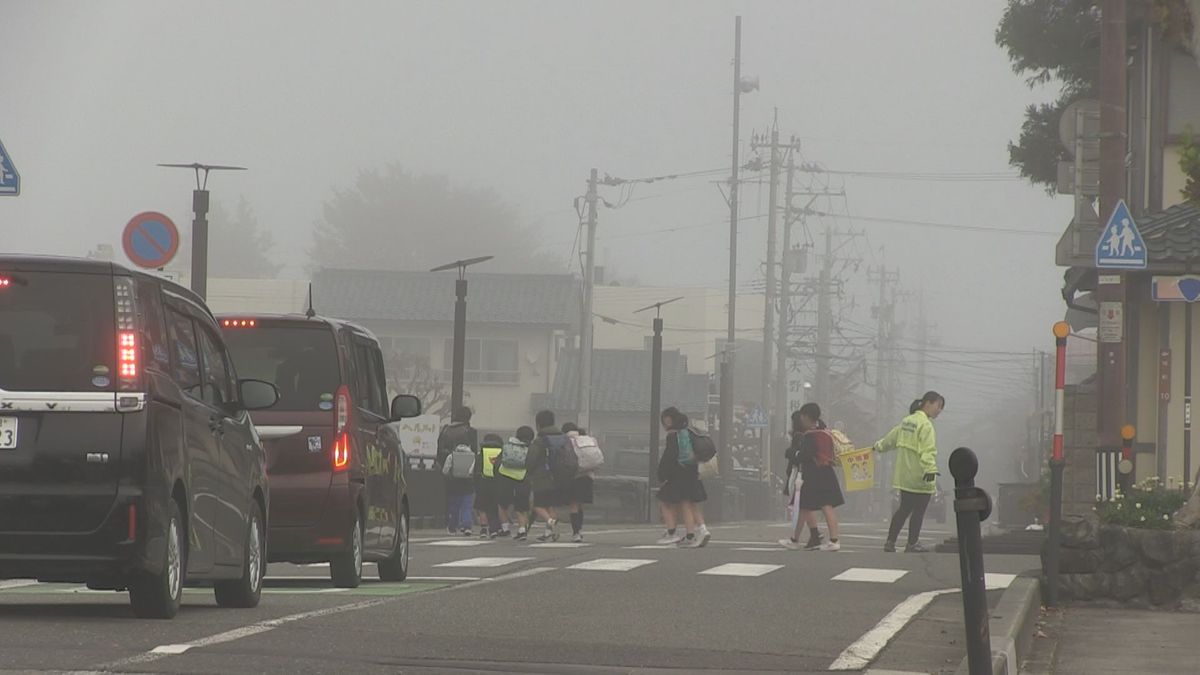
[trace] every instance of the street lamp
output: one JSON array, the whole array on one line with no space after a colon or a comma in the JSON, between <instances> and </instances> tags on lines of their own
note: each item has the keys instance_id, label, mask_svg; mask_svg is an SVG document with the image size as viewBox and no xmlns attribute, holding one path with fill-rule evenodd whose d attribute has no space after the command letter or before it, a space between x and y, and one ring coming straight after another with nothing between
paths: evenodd
<instances>
[{"instance_id":1,"label":"street lamp","mask_svg":"<svg viewBox=\"0 0 1200 675\"><path fill-rule=\"evenodd\" d=\"M646 512L647 522L652 522L652 491L656 481L656 471L659 452L661 400L662 362L662 341L663 321L661 317L661 308L665 305L681 300L685 297L680 296L665 301L661 301L635 311L635 314L654 309L656 313L653 323L651 378L650 425L650 440L648 458L649 463L646 499Z\"/></svg>"},{"instance_id":2,"label":"street lamp","mask_svg":"<svg viewBox=\"0 0 1200 675\"><path fill-rule=\"evenodd\" d=\"M468 285L464 275L467 267L491 260L495 256L483 256L470 259L460 260L433 268L430 272L457 270L455 314L454 323L451 402L451 416L463 405L464 393L465 350L466 332L466 301Z\"/></svg>"},{"instance_id":3,"label":"street lamp","mask_svg":"<svg viewBox=\"0 0 1200 675\"><path fill-rule=\"evenodd\" d=\"M196 176L196 188L193 193L193 205L194 217L192 229L191 258L191 276L190 285L193 291L203 299L206 299L208 268L208 226L207 215L209 208L209 193L207 189L208 173L214 170L246 170L246 167L214 165L206 165L198 163L188 164L159 164L159 167L193 169Z\"/></svg>"}]
</instances>

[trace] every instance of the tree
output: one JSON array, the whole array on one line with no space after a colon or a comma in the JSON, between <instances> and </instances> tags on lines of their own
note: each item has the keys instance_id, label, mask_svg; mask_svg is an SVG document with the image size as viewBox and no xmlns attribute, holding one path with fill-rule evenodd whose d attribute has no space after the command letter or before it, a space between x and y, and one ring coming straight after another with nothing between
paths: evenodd
<instances>
[{"instance_id":1,"label":"tree","mask_svg":"<svg viewBox=\"0 0 1200 675\"><path fill-rule=\"evenodd\" d=\"M1054 103L1028 106L1018 141L1008 145L1011 166L1017 168L1023 177L1053 193L1056 187L1058 162L1069 158L1058 137L1058 123L1066 106L1076 100L1095 96L1098 84L1099 68L1099 12L1092 0L1010 0L995 34L996 44L1006 50L1015 73L1026 77L1026 82L1031 88L1052 83L1060 84L1060 95Z\"/></svg>"},{"instance_id":2,"label":"tree","mask_svg":"<svg viewBox=\"0 0 1200 675\"><path fill-rule=\"evenodd\" d=\"M235 215L231 218L226 210L218 203L214 203L209 215L209 276L216 277L264 279L276 278L281 268L279 264L272 262L269 254L274 245L272 234L261 228L253 209L245 198L241 197L238 202Z\"/></svg>"},{"instance_id":3,"label":"tree","mask_svg":"<svg viewBox=\"0 0 1200 675\"><path fill-rule=\"evenodd\" d=\"M384 358L387 375L387 384L390 394L411 394L421 400L423 413L437 415L444 420L450 418L450 397L445 385L438 373L431 367L428 357L394 350L385 350Z\"/></svg>"},{"instance_id":4,"label":"tree","mask_svg":"<svg viewBox=\"0 0 1200 675\"><path fill-rule=\"evenodd\" d=\"M316 223L310 257L313 267L413 270L425 269L452 261L482 255L495 255L496 261L488 264L488 271L563 271L563 265L541 251L536 229L520 222L517 211L492 190L455 185L445 176L412 174L393 162L380 170L361 171L352 188L335 190L334 196L324 206L322 218Z\"/></svg>"}]
</instances>

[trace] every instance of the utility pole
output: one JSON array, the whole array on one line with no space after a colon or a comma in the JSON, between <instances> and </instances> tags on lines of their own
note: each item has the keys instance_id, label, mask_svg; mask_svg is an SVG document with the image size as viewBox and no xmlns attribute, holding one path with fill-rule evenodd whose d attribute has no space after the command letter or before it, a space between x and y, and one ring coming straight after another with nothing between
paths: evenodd
<instances>
[{"instance_id":1,"label":"utility pole","mask_svg":"<svg viewBox=\"0 0 1200 675\"><path fill-rule=\"evenodd\" d=\"M834 259L833 250L833 228L826 226L824 234L824 255L819 275L818 290L817 339L815 358L816 376L816 399L827 405L831 405L830 388L831 345L830 341L833 320L831 290Z\"/></svg>"},{"instance_id":2,"label":"utility pole","mask_svg":"<svg viewBox=\"0 0 1200 675\"><path fill-rule=\"evenodd\" d=\"M881 266L871 280L879 284L879 293L875 312L877 323L877 336L876 340L877 358L876 385L877 385L876 402L877 432L881 435L886 432L896 414L894 407L894 386L895 382L893 345L892 340L894 333L894 310L896 296L894 285L898 278L898 273Z\"/></svg>"},{"instance_id":3,"label":"utility pole","mask_svg":"<svg viewBox=\"0 0 1200 675\"><path fill-rule=\"evenodd\" d=\"M788 155L787 166L780 280L779 318L776 351L777 368L776 373L775 408L780 418L780 429L785 432L789 425L788 392L787 368L790 353L789 340L791 321L791 273L794 262L794 255L791 249L791 229L794 219L791 204L794 193L794 178L796 171L794 153ZM787 433L781 433L780 438L784 437Z\"/></svg>"},{"instance_id":4,"label":"utility pole","mask_svg":"<svg viewBox=\"0 0 1200 675\"><path fill-rule=\"evenodd\" d=\"M578 398L579 406L577 422L581 428L590 429L590 415L592 380L593 334L592 324L593 314L593 303L598 194L597 189L597 169L593 168L590 172L585 200L587 211L587 242L584 257L585 268L583 272L584 300L582 304L580 322L580 367L578 387Z\"/></svg>"},{"instance_id":5,"label":"utility pole","mask_svg":"<svg viewBox=\"0 0 1200 675\"><path fill-rule=\"evenodd\" d=\"M918 303L919 324L918 329L918 342L921 348L918 354L917 375L917 393L923 393L928 390L927 386L926 375L928 356L928 351L931 346L929 331L930 326L927 318L924 294L920 293Z\"/></svg>"},{"instance_id":6,"label":"utility pole","mask_svg":"<svg viewBox=\"0 0 1200 675\"><path fill-rule=\"evenodd\" d=\"M1126 141L1127 53L1126 49L1127 13L1126 0L1103 0L1101 7L1099 95L1100 101L1100 205L1099 220L1101 233L1120 200L1126 195ZM1101 447L1116 448L1121 444L1120 431L1126 420L1125 387L1126 347L1122 330L1119 335L1102 337L1098 350L1099 390L1098 436ZM1124 317L1125 291L1124 274L1102 271L1097 291L1101 314L1110 308L1119 310ZM1105 283L1107 277L1117 283Z\"/></svg>"},{"instance_id":7,"label":"utility pole","mask_svg":"<svg viewBox=\"0 0 1200 675\"><path fill-rule=\"evenodd\" d=\"M729 475L732 470L734 371L734 347L736 343L736 301L739 159L739 140L741 77L741 16L736 16L735 21L735 43L733 85L733 117L731 173L729 197L730 218L729 261L729 284L727 306L728 317L727 338L720 369L720 450L719 469L722 475Z\"/></svg>"}]
</instances>

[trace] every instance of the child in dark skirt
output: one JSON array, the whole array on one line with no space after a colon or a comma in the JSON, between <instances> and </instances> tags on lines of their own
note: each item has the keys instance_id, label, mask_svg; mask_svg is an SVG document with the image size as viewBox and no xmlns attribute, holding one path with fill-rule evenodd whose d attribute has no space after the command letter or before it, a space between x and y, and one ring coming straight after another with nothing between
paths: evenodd
<instances>
[{"instance_id":1,"label":"child in dark skirt","mask_svg":"<svg viewBox=\"0 0 1200 675\"><path fill-rule=\"evenodd\" d=\"M792 444L788 452L789 463L800 468L802 482L798 498L799 518L792 536L779 542L784 548L799 549L799 534L804 524L808 524L812 535L806 548L832 552L840 550L838 521L834 509L844 504L844 499L834 465L837 460L833 438L821 418L821 410L816 403L807 403L792 415ZM830 541L822 543L816 528L815 514L818 510L824 514Z\"/></svg>"}]
</instances>

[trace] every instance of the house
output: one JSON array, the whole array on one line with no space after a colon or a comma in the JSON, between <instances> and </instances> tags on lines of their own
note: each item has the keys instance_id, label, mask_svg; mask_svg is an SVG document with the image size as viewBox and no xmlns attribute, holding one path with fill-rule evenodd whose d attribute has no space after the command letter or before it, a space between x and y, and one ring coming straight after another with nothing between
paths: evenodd
<instances>
[{"instance_id":1,"label":"house","mask_svg":"<svg viewBox=\"0 0 1200 675\"><path fill-rule=\"evenodd\" d=\"M648 449L651 418L651 350L595 349L593 353L593 381L589 432L597 437L603 447L614 449ZM663 351L661 407L676 406L703 428L708 408L709 378L708 374L690 372L687 358L677 350ZM579 351L568 350L563 352L552 387L547 395L535 398L533 408L554 410L561 421L574 420L578 415Z\"/></svg>"},{"instance_id":2,"label":"house","mask_svg":"<svg viewBox=\"0 0 1200 675\"><path fill-rule=\"evenodd\" d=\"M547 393L554 383L560 350L573 338L578 312L579 284L571 275L469 273L464 401L476 413L472 424L482 431L511 435L519 425L532 424L531 402L534 395ZM321 269L313 277L314 307L318 313L354 321L373 331L380 338L389 368L390 387L422 395L431 411L441 411L449 397L453 352L455 277L450 273Z\"/></svg>"}]
</instances>

